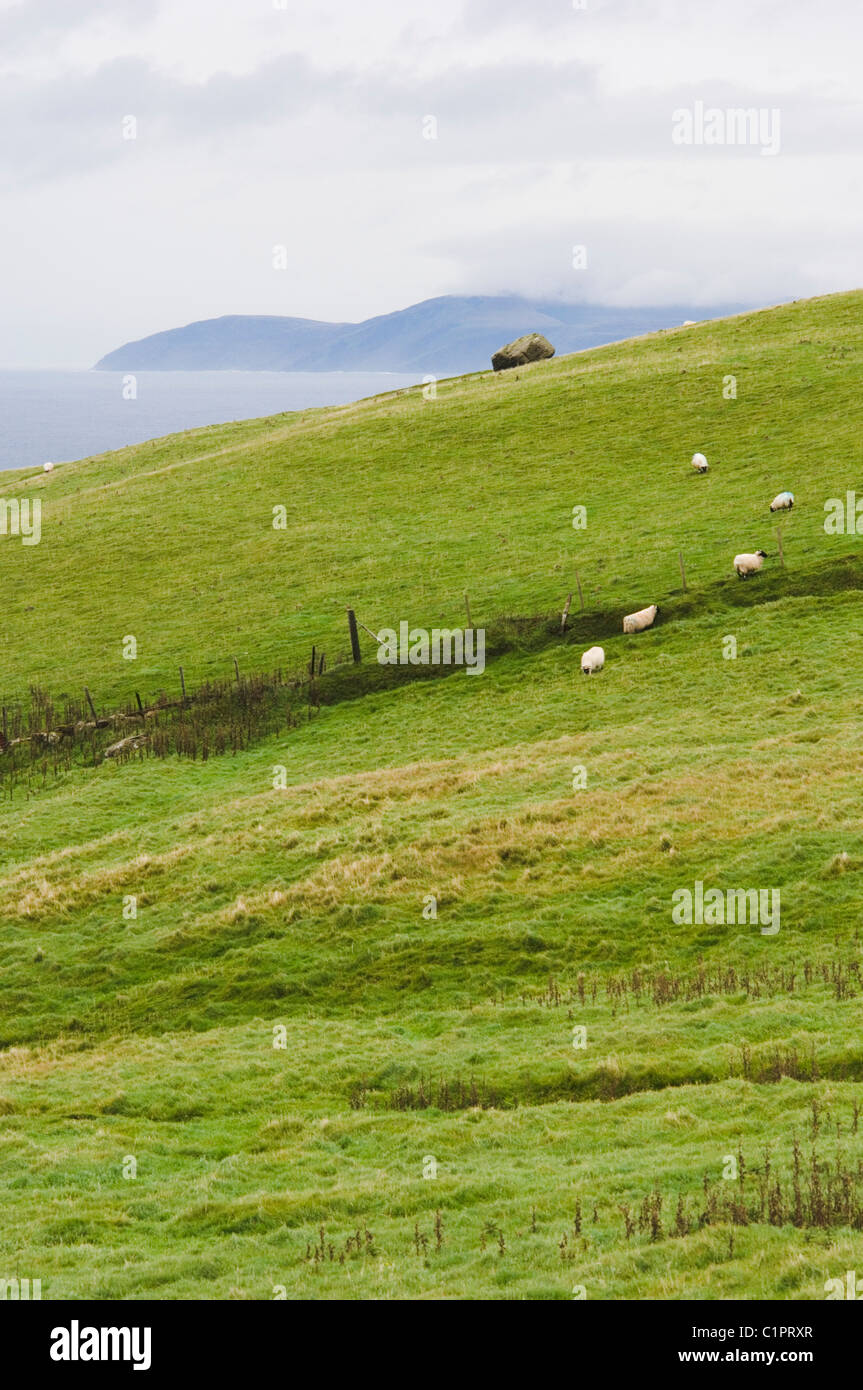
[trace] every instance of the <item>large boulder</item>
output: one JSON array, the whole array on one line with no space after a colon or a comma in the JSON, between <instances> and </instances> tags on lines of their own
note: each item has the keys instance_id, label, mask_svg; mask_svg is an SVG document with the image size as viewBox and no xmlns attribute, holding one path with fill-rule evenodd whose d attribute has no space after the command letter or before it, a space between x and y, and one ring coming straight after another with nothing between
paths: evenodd
<instances>
[{"instance_id":1,"label":"large boulder","mask_svg":"<svg viewBox=\"0 0 863 1390\"><path fill-rule=\"evenodd\" d=\"M498 371L523 365L537 360L553 357L555 350L551 343L541 334L535 332L521 336L496 352L492 357L493 370Z\"/></svg>"}]
</instances>

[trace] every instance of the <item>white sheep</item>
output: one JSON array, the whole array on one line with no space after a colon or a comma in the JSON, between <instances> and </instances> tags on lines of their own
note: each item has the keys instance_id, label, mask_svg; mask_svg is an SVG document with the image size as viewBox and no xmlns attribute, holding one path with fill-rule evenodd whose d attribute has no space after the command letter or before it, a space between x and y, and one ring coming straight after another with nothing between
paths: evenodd
<instances>
[{"instance_id":1,"label":"white sheep","mask_svg":"<svg viewBox=\"0 0 863 1390\"><path fill-rule=\"evenodd\" d=\"M767 555L762 549L754 553L742 553L735 556L733 564L738 576L744 579L757 572L762 568L763 562Z\"/></svg>"},{"instance_id":2,"label":"white sheep","mask_svg":"<svg viewBox=\"0 0 863 1390\"><path fill-rule=\"evenodd\" d=\"M590 675L603 669L605 656L603 648L599 646L593 646L582 654L581 661L581 667L582 673Z\"/></svg>"},{"instance_id":3,"label":"white sheep","mask_svg":"<svg viewBox=\"0 0 863 1390\"><path fill-rule=\"evenodd\" d=\"M698 452L692 456L691 465L698 472L702 474L707 472L709 466L706 458L702 453Z\"/></svg>"},{"instance_id":4,"label":"white sheep","mask_svg":"<svg viewBox=\"0 0 863 1390\"><path fill-rule=\"evenodd\" d=\"M791 509L794 505L794 496L791 492L783 491L778 494L770 504L770 511L773 512L784 509Z\"/></svg>"},{"instance_id":5,"label":"white sheep","mask_svg":"<svg viewBox=\"0 0 863 1390\"><path fill-rule=\"evenodd\" d=\"M53 471L54 467L54 462L48 461L43 464L43 471L47 473Z\"/></svg>"},{"instance_id":6,"label":"white sheep","mask_svg":"<svg viewBox=\"0 0 863 1390\"><path fill-rule=\"evenodd\" d=\"M623 633L636 633L652 626L658 611L658 606L654 604L624 617L623 622Z\"/></svg>"},{"instance_id":7,"label":"white sheep","mask_svg":"<svg viewBox=\"0 0 863 1390\"><path fill-rule=\"evenodd\" d=\"M696 321L690 320L684 320L682 326L694 326L696 323Z\"/></svg>"}]
</instances>

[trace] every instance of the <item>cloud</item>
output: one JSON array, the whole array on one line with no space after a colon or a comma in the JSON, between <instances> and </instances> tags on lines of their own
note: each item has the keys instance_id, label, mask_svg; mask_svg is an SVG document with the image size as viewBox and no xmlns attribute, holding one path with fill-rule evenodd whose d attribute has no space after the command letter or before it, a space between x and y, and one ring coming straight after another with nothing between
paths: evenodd
<instances>
[{"instance_id":1,"label":"cloud","mask_svg":"<svg viewBox=\"0 0 863 1390\"><path fill-rule=\"evenodd\" d=\"M316 80L304 59L292 54L271 60L250 75L236 76L219 72L204 82L193 83L159 71L139 57L124 57L105 64L92 73L69 75L62 80L8 80L0 93L0 125L17 133L0 148L0 167L25 184L84 172L127 156L129 141L124 139L123 120L130 115L137 121L137 139L161 146L169 152L179 145L210 139L224 131L237 132L250 125L274 123L309 112L317 102L325 101L333 80Z\"/></svg>"},{"instance_id":2,"label":"cloud","mask_svg":"<svg viewBox=\"0 0 863 1390\"><path fill-rule=\"evenodd\" d=\"M334 168L357 164L395 169L432 161L454 167L495 162L503 168L525 161L546 165L564 161L676 158L681 165L692 151L671 145L672 113L700 101L707 107L774 109L778 102L770 91L745 89L727 82L676 85L668 90L612 94L602 87L596 70L581 61L512 60L484 66L453 66L439 74L425 76L390 68L319 70L297 52L275 56L248 73L216 72L203 81L191 81L136 57L118 58L95 69L54 78L10 78L0 91L0 127L16 133L0 147L0 166L9 180L25 184L73 175L130 158L121 123L127 115L136 117L138 149L170 156L178 147L212 144L215 157L229 155L225 142L244 143L253 128L272 136L274 145L287 138L292 122L303 129L302 143L292 135L293 155L301 166L325 161ZM814 92L787 94L779 103L784 152L820 156L825 149L854 151L863 136L861 107L845 100L821 101ZM759 148L720 146L708 151L713 160L760 157ZM423 140L423 119L431 114L437 123L434 142ZM351 137L359 120L366 136L359 146Z\"/></svg>"},{"instance_id":3,"label":"cloud","mask_svg":"<svg viewBox=\"0 0 863 1390\"><path fill-rule=\"evenodd\" d=\"M87 28L95 22L105 22L113 28L147 24L153 20L158 10L158 0L73 0L40 0L36 5L29 0L20 1L0 11L0 51L7 62L10 57L20 57L50 41L54 45L63 37Z\"/></svg>"},{"instance_id":4,"label":"cloud","mask_svg":"<svg viewBox=\"0 0 863 1390\"><path fill-rule=\"evenodd\" d=\"M165 151L227 135L241 138L250 126L280 132L293 121L302 122L312 160L325 155L338 165L340 135L332 129L333 117L342 121L344 133L357 118L365 121L372 138L349 156L396 165L420 159L423 117L437 115L443 160L458 162L485 160L493 152L505 163L530 154L539 123L548 121L557 105L586 134L595 84L591 73L580 64L546 66L536 63L512 63L497 67L450 71L438 77L421 79L388 69L319 71L298 54L284 54L246 74L216 73L203 82L188 81L135 57L118 58L90 72L64 76L63 80L12 78L0 91L0 127L16 130L16 138L0 145L0 165L7 177L26 184L91 170L129 156L121 125L126 116L135 116L140 145ZM560 131L549 152L551 158L572 152L572 137ZM511 125L500 114L514 106L518 116Z\"/></svg>"}]
</instances>

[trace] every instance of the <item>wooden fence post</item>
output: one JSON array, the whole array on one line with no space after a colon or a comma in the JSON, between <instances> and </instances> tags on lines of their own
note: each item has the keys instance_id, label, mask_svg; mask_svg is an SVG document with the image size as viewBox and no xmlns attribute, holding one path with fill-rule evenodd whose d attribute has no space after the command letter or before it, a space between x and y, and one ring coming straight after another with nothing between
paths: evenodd
<instances>
[{"instance_id":1,"label":"wooden fence post","mask_svg":"<svg viewBox=\"0 0 863 1390\"><path fill-rule=\"evenodd\" d=\"M141 699L139 692L135 691L135 696L139 712L143 718L144 716L144 711Z\"/></svg>"},{"instance_id":2,"label":"wooden fence post","mask_svg":"<svg viewBox=\"0 0 863 1390\"><path fill-rule=\"evenodd\" d=\"M316 648L313 644L309 670L310 677L314 677L316 673Z\"/></svg>"},{"instance_id":3,"label":"wooden fence post","mask_svg":"<svg viewBox=\"0 0 863 1390\"><path fill-rule=\"evenodd\" d=\"M179 666L180 683L181 681L182 699L184 705L186 702L186 690L185 685L183 668Z\"/></svg>"},{"instance_id":4,"label":"wooden fence post","mask_svg":"<svg viewBox=\"0 0 863 1390\"><path fill-rule=\"evenodd\" d=\"M240 680L238 661L236 657L233 657L233 660L235 672L235 677L238 684Z\"/></svg>"},{"instance_id":5,"label":"wooden fence post","mask_svg":"<svg viewBox=\"0 0 863 1390\"><path fill-rule=\"evenodd\" d=\"M357 664L361 662L361 654L355 613L353 609L348 608L347 611L353 661Z\"/></svg>"},{"instance_id":6,"label":"wooden fence post","mask_svg":"<svg viewBox=\"0 0 863 1390\"><path fill-rule=\"evenodd\" d=\"M89 689L85 686L85 695L94 721L97 721L98 718Z\"/></svg>"},{"instance_id":7,"label":"wooden fence post","mask_svg":"<svg viewBox=\"0 0 863 1390\"><path fill-rule=\"evenodd\" d=\"M572 593L570 592L565 602L561 620L561 631L562 635L565 630L570 608L572 597Z\"/></svg>"}]
</instances>

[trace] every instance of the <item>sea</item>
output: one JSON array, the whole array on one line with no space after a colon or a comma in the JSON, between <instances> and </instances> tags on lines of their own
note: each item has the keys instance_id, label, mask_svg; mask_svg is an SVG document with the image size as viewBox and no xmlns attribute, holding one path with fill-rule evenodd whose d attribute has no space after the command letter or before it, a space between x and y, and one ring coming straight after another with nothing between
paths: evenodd
<instances>
[{"instance_id":1,"label":"sea","mask_svg":"<svg viewBox=\"0 0 863 1390\"><path fill-rule=\"evenodd\" d=\"M195 372L137 372L134 378L135 398L129 399L129 381L125 373L108 371L0 369L0 469L24 468L79 459L191 428L309 408L345 403L417 383L423 376L380 372L336 372L326 373L217 371Z\"/></svg>"}]
</instances>

